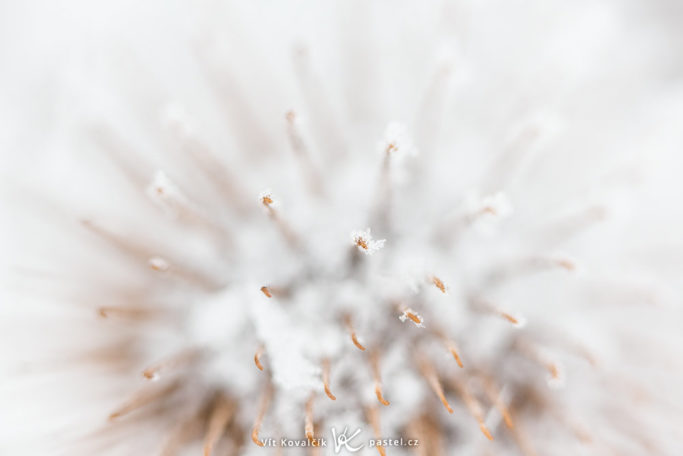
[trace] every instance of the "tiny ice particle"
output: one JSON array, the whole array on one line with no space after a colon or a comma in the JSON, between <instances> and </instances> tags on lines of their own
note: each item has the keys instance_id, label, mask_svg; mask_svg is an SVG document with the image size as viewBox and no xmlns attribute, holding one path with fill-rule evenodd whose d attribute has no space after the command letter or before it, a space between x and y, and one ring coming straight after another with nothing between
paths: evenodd
<instances>
[{"instance_id":1,"label":"tiny ice particle","mask_svg":"<svg viewBox=\"0 0 683 456\"><path fill-rule=\"evenodd\" d=\"M259 202L265 206L268 207L276 204L276 202L270 189L266 189L262 191L261 191L259 195Z\"/></svg>"},{"instance_id":2,"label":"tiny ice particle","mask_svg":"<svg viewBox=\"0 0 683 456\"><path fill-rule=\"evenodd\" d=\"M352 242L359 250L368 255L372 254L377 251L384 247L385 239L378 240L372 239L370 228L366 228L365 230L356 230L351 233Z\"/></svg>"}]
</instances>

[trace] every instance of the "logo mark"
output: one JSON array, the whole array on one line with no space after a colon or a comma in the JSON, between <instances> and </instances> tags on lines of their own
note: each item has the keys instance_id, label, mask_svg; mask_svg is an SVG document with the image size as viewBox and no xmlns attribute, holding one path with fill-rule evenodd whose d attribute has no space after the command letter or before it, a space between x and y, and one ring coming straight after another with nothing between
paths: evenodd
<instances>
[{"instance_id":1,"label":"logo mark","mask_svg":"<svg viewBox=\"0 0 683 456\"><path fill-rule=\"evenodd\" d=\"M345 448L348 452L353 453L360 451L363 447L363 445L356 447L351 446L351 440L357 436L361 433L361 428L357 429L352 435L347 435L348 431L348 427L344 428L343 432L338 435L335 428L333 426L332 431L335 453L338 454L341 452L342 448Z\"/></svg>"}]
</instances>

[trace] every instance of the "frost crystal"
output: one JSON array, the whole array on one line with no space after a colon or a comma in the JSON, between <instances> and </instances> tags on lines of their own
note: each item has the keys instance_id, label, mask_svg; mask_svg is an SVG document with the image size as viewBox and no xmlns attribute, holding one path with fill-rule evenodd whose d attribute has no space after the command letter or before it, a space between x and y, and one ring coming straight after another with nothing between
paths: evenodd
<instances>
[{"instance_id":1,"label":"frost crystal","mask_svg":"<svg viewBox=\"0 0 683 456\"><path fill-rule=\"evenodd\" d=\"M370 227L363 230L356 230L351 233L352 244L354 245L361 251L367 255L370 255L384 247L385 239L378 240L372 239Z\"/></svg>"},{"instance_id":2,"label":"frost crystal","mask_svg":"<svg viewBox=\"0 0 683 456\"><path fill-rule=\"evenodd\" d=\"M278 207L278 202L273 196L273 191L269 189L265 189L259 193L259 203L266 207Z\"/></svg>"},{"instance_id":3,"label":"frost crystal","mask_svg":"<svg viewBox=\"0 0 683 456\"><path fill-rule=\"evenodd\" d=\"M399 320L402 322L409 320L419 327L424 328L424 321L421 315L415 311L411 309L405 309L401 315L399 316Z\"/></svg>"}]
</instances>

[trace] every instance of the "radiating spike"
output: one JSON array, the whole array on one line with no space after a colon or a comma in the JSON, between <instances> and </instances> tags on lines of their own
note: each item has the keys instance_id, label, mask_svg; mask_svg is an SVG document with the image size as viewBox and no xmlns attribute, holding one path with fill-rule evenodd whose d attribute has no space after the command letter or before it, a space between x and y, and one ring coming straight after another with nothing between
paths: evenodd
<instances>
[{"instance_id":1,"label":"radiating spike","mask_svg":"<svg viewBox=\"0 0 683 456\"><path fill-rule=\"evenodd\" d=\"M194 126L188 114L180 106L168 106L165 113L165 122L172 140L178 144L183 153L183 157L189 157L203 177L212 186L214 191L221 196L221 200L228 203L237 213L244 214L249 209L245 203L244 190L236 175L230 171L224 162L218 159L216 155L194 130Z\"/></svg>"},{"instance_id":2,"label":"radiating spike","mask_svg":"<svg viewBox=\"0 0 683 456\"><path fill-rule=\"evenodd\" d=\"M435 276L431 276L431 281L441 292L445 294L446 292L446 287L442 280Z\"/></svg>"},{"instance_id":3,"label":"radiating spike","mask_svg":"<svg viewBox=\"0 0 683 456\"><path fill-rule=\"evenodd\" d=\"M176 456L183 444L200 435L201 430L203 426L203 418L200 413L194 413L186 419L179 422L171 431L160 453L160 456Z\"/></svg>"},{"instance_id":4,"label":"radiating spike","mask_svg":"<svg viewBox=\"0 0 683 456\"><path fill-rule=\"evenodd\" d=\"M514 325L520 327L525 324L524 318L518 316L514 316L508 312L497 307L488 301L479 297L470 297L469 302L473 309L481 312L497 316Z\"/></svg>"},{"instance_id":5,"label":"radiating spike","mask_svg":"<svg viewBox=\"0 0 683 456\"><path fill-rule=\"evenodd\" d=\"M574 419L568 416L566 412L556 407L550 407L551 412L562 425L571 430L575 437L585 444L591 444L594 440L590 433L584 426Z\"/></svg>"},{"instance_id":6,"label":"radiating spike","mask_svg":"<svg viewBox=\"0 0 683 456\"><path fill-rule=\"evenodd\" d=\"M344 322L346 327L349 332L352 341L355 346L362 351L364 351L367 349L358 341L356 333L353 327L350 315L348 315L344 317Z\"/></svg>"},{"instance_id":7,"label":"radiating spike","mask_svg":"<svg viewBox=\"0 0 683 456\"><path fill-rule=\"evenodd\" d=\"M491 193L505 189L512 179L513 175L518 171L521 164L536 140L540 134L539 128L533 125L529 125L518 132L514 138L506 144L497 158L492 163L491 167L482 179L481 188L487 193Z\"/></svg>"},{"instance_id":8,"label":"radiating spike","mask_svg":"<svg viewBox=\"0 0 683 456\"><path fill-rule=\"evenodd\" d=\"M385 406L390 405L390 402L383 398L382 388L379 365L379 355L377 351L374 351L370 357L370 361L374 380L375 384L375 393L377 398L379 402Z\"/></svg>"},{"instance_id":9,"label":"radiating spike","mask_svg":"<svg viewBox=\"0 0 683 456\"><path fill-rule=\"evenodd\" d=\"M134 188L138 189L144 186L148 177L143 170L148 169L148 164L141 162L145 156L123 140L120 134L119 134L109 127L100 126L89 129L88 134L98 147L100 147L122 173L125 178Z\"/></svg>"},{"instance_id":10,"label":"radiating spike","mask_svg":"<svg viewBox=\"0 0 683 456\"><path fill-rule=\"evenodd\" d=\"M547 371L549 375L549 384L557 386L561 385L563 378L561 366L555 361L551 359L536 346L527 340L520 339L515 342L515 346L519 352L532 361L536 363Z\"/></svg>"},{"instance_id":11,"label":"radiating spike","mask_svg":"<svg viewBox=\"0 0 683 456\"><path fill-rule=\"evenodd\" d=\"M559 268L569 272L574 272L577 268L575 262L568 258L560 257L538 256L532 256L515 259L493 267L488 273L485 286L490 287L495 287L511 280L537 273L551 270Z\"/></svg>"},{"instance_id":12,"label":"radiating spike","mask_svg":"<svg viewBox=\"0 0 683 456\"><path fill-rule=\"evenodd\" d=\"M458 392L470 413L477 421L481 431L489 440L493 440L493 437L491 433L484 423L483 413L479 402L470 392L466 385L455 378L451 378L451 383L456 391Z\"/></svg>"},{"instance_id":13,"label":"radiating spike","mask_svg":"<svg viewBox=\"0 0 683 456\"><path fill-rule=\"evenodd\" d=\"M338 115L329 103L330 98L326 93L321 84L321 78L316 76L312 70L307 51L304 47L299 46L294 53L294 66L297 77L310 119L312 126L312 132L317 145L334 163L346 153L346 146L344 137L341 133L340 123Z\"/></svg>"},{"instance_id":14,"label":"radiating spike","mask_svg":"<svg viewBox=\"0 0 683 456\"><path fill-rule=\"evenodd\" d=\"M498 311L498 314L504 318L506 320L515 325L518 325L519 323L518 319L514 317L508 313L503 311Z\"/></svg>"},{"instance_id":15,"label":"radiating spike","mask_svg":"<svg viewBox=\"0 0 683 456\"><path fill-rule=\"evenodd\" d=\"M447 400L435 369L429 360L423 356L419 356L417 360L420 370L434 392L440 400L448 412L452 414L453 410Z\"/></svg>"},{"instance_id":16,"label":"radiating spike","mask_svg":"<svg viewBox=\"0 0 683 456\"><path fill-rule=\"evenodd\" d=\"M405 315L417 325L423 324L422 323L422 321L420 317L416 314L409 311L406 311Z\"/></svg>"},{"instance_id":17,"label":"radiating spike","mask_svg":"<svg viewBox=\"0 0 683 456\"><path fill-rule=\"evenodd\" d=\"M442 432L439 426L439 422L437 418L427 415L421 415L410 422L408 426L408 432L415 435L420 444L414 447L417 456L441 456L442 452Z\"/></svg>"},{"instance_id":18,"label":"radiating spike","mask_svg":"<svg viewBox=\"0 0 683 456\"><path fill-rule=\"evenodd\" d=\"M265 350L263 346L260 346L257 350L254 356L254 361L257 368L263 372L264 368L260 361L260 357L262 356Z\"/></svg>"},{"instance_id":19,"label":"radiating spike","mask_svg":"<svg viewBox=\"0 0 683 456\"><path fill-rule=\"evenodd\" d=\"M269 405L273 394L273 390L272 385L268 383L263 394L258 414L255 420L252 431L251 436L252 441L257 445L261 447L265 447L265 444L259 440L258 434Z\"/></svg>"},{"instance_id":20,"label":"radiating spike","mask_svg":"<svg viewBox=\"0 0 683 456\"><path fill-rule=\"evenodd\" d=\"M373 429L374 435L376 440L381 440L381 429L379 413L378 407L374 405L367 407L367 418L369 423ZM376 447L381 456L386 456L385 448L381 445L377 445Z\"/></svg>"},{"instance_id":21,"label":"radiating spike","mask_svg":"<svg viewBox=\"0 0 683 456\"><path fill-rule=\"evenodd\" d=\"M127 414L144 406L162 399L169 396L179 388L180 382L176 381L163 386L146 388L133 395L133 397L109 415L109 420L114 420Z\"/></svg>"},{"instance_id":22,"label":"radiating spike","mask_svg":"<svg viewBox=\"0 0 683 456\"><path fill-rule=\"evenodd\" d=\"M262 286L260 290L263 294L269 298L272 298L272 293L269 287L267 286Z\"/></svg>"},{"instance_id":23,"label":"radiating spike","mask_svg":"<svg viewBox=\"0 0 683 456\"><path fill-rule=\"evenodd\" d=\"M187 224L200 228L213 236L213 238L220 241L223 247L227 248L232 246L232 234L228 231L226 227L220 224L187 197L181 190L162 170L158 170L148 184L146 190L147 195L151 201L168 215Z\"/></svg>"},{"instance_id":24,"label":"radiating spike","mask_svg":"<svg viewBox=\"0 0 683 456\"><path fill-rule=\"evenodd\" d=\"M511 431L514 439L521 452L525 456L538 456L538 455L524 429L520 424L520 419L514 418L515 414L511 409L510 413L513 418L516 425Z\"/></svg>"},{"instance_id":25,"label":"radiating spike","mask_svg":"<svg viewBox=\"0 0 683 456\"><path fill-rule=\"evenodd\" d=\"M336 398L331 392L329 386L330 380L329 382L330 368L330 361L326 358L323 362L323 379L324 389L327 396L332 400L336 400Z\"/></svg>"},{"instance_id":26,"label":"radiating spike","mask_svg":"<svg viewBox=\"0 0 683 456\"><path fill-rule=\"evenodd\" d=\"M448 344L448 348L450 352L454 358L459 367L462 368L464 367L460 357L454 343L452 341L448 341L447 344Z\"/></svg>"},{"instance_id":27,"label":"radiating spike","mask_svg":"<svg viewBox=\"0 0 683 456\"><path fill-rule=\"evenodd\" d=\"M483 379L484 390L489 399L495 406L501 415L507 427L511 429L514 427L511 415L505 403L504 402L500 392L496 386L491 376L485 375Z\"/></svg>"},{"instance_id":28,"label":"radiating spike","mask_svg":"<svg viewBox=\"0 0 683 456\"><path fill-rule=\"evenodd\" d=\"M302 244L299 237L285 220L284 220L275 206L275 201L271 192L267 190L261 193L260 198L261 205L266 209L266 212L269 217L274 223L287 242L289 246L296 250L302 249Z\"/></svg>"},{"instance_id":29,"label":"radiating spike","mask_svg":"<svg viewBox=\"0 0 683 456\"><path fill-rule=\"evenodd\" d=\"M305 409L305 421L304 428L306 437L314 447L319 445L314 435L313 412L313 403L316 395L311 395L306 404Z\"/></svg>"},{"instance_id":30,"label":"radiating spike","mask_svg":"<svg viewBox=\"0 0 683 456\"><path fill-rule=\"evenodd\" d=\"M443 330L438 327L439 326L434 325L432 330L436 337L440 339L451 354L460 368L463 368L463 363L461 358L459 352L457 345L452 339L447 336Z\"/></svg>"},{"instance_id":31,"label":"radiating spike","mask_svg":"<svg viewBox=\"0 0 683 456\"><path fill-rule=\"evenodd\" d=\"M394 190L391 184L391 151L396 147L392 144L389 144L384 154L380 172L379 183L372 219L373 226L377 227L381 230L386 232L390 231L390 227L392 215L392 208L394 196Z\"/></svg>"},{"instance_id":32,"label":"radiating spike","mask_svg":"<svg viewBox=\"0 0 683 456\"><path fill-rule=\"evenodd\" d=\"M170 357L155 364L147 368L143 372L143 376L150 380L155 380L159 378L161 371L175 368L195 362L201 357L201 350L197 349L185 349L175 354Z\"/></svg>"},{"instance_id":33,"label":"radiating spike","mask_svg":"<svg viewBox=\"0 0 683 456\"><path fill-rule=\"evenodd\" d=\"M274 139L264 124L262 119L257 113L257 108L240 88L240 84L233 72L221 68L205 50L204 46L198 48L198 56L199 67L205 75L211 89L215 91L216 97L230 127L230 131L234 133L234 141L238 148L244 151L245 156L254 160L269 156L276 150Z\"/></svg>"},{"instance_id":34,"label":"radiating spike","mask_svg":"<svg viewBox=\"0 0 683 456\"><path fill-rule=\"evenodd\" d=\"M429 83L425 91L422 95L422 100L417 109L417 115L415 119L416 141L420 149L421 155L428 159L434 157L439 137L440 127L444 118L444 107L447 106L448 92L448 87L451 80L451 63L444 60L438 63L433 73L429 79Z\"/></svg>"},{"instance_id":35,"label":"radiating spike","mask_svg":"<svg viewBox=\"0 0 683 456\"><path fill-rule=\"evenodd\" d=\"M96 224L92 220L82 220L83 226L122 253L129 257L136 263L142 265L149 265L149 259L157 256L152 250L141 242L137 242L129 238L112 233ZM168 268L168 273L179 277L196 286L212 291L221 288L223 285L207 275L178 265L173 265Z\"/></svg>"},{"instance_id":36,"label":"radiating spike","mask_svg":"<svg viewBox=\"0 0 683 456\"><path fill-rule=\"evenodd\" d=\"M223 396L219 396L216 400L213 411L211 413L208 424L208 428L205 435L204 441L203 452L204 456L211 456L214 446L218 442L235 411L235 406Z\"/></svg>"},{"instance_id":37,"label":"radiating spike","mask_svg":"<svg viewBox=\"0 0 683 456\"><path fill-rule=\"evenodd\" d=\"M321 175L312 160L311 155L303 139L300 124L296 113L290 110L285 115L287 126L287 131L291 147L295 155L303 173L308 182L309 187L312 192L319 195L323 192L323 180Z\"/></svg>"},{"instance_id":38,"label":"radiating spike","mask_svg":"<svg viewBox=\"0 0 683 456\"><path fill-rule=\"evenodd\" d=\"M591 226L605 219L607 212L606 208L602 206L596 205L594 206L586 207L572 214L553 221L541 227L533 232L534 240L546 249L550 249L554 246L570 239L582 232Z\"/></svg>"},{"instance_id":39,"label":"radiating spike","mask_svg":"<svg viewBox=\"0 0 683 456\"><path fill-rule=\"evenodd\" d=\"M137 321L150 319L158 316L162 313L162 309L156 309L140 307L107 306L102 306L97 308L97 314L103 318L108 318L114 316L125 319L135 320Z\"/></svg>"}]
</instances>

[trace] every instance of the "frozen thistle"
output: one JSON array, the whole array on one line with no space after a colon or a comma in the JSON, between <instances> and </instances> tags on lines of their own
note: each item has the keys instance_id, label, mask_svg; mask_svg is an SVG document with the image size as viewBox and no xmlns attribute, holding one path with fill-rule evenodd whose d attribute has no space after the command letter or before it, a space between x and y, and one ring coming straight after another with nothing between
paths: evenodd
<instances>
[{"instance_id":1,"label":"frozen thistle","mask_svg":"<svg viewBox=\"0 0 683 456\"><path fill-rule=\"evenodd\" d=\"M658 337L676 342L676 321L654 304L680 290L665 281L681 275L665 267L678 251L647 246L658 212L630 220L647 222L632 238L593 201L609 191L637 204L601 174L633 143L629 129L644 117L635 107L651 106L652 88L639 85L657 74L655 68L634 56L653 41L617 14L598 14L582 2L550 2L568 12L545 20L547 0L506 6L506 2L478 2L471 14L457 2L421 2L418 11L391 2L391 14L361 2L340 2L348 11L333 25L313 7L305 36L322 36L298 46L291 75L291 20L276 24L253 1L238 8L237 21L260 18L247 39L219 13L183 15L181 28L166 16L138 22L158 33L131 34L160 40L134 48L144 69L128 80L117 59L103 78L87 60L82 84L46 100L82 99L81 108L57 102L37 125L64 118L49 150L66 151L87 144L86 162L58 152L36 170L54 206L37 205L37 222L29 220L7 238L21 246L0 257L12 259L30 285L10 283L21 299L0 299L1 332L10 338L2 357L15 360L0 390L0 402L9 415L0 430L0 451L15 454L71 454L264 455L282 438L301 440L313 454L324 456L329 448L313 448L333 427L363 439L420 439L418 448L375 447L381 456L468 454L676 454L662 437L681 420L661 407L676 390L655 374L680 368ZM437 57L444 44L453 48L452 72ZM590 444L574 423L605 432ZM606 65L590 65L629 50L628 67L615 58ZM537 113L560 120L568 129L550 129ZM630 277L659 278L634 292ZM633 100L623 112L611 116L614 100ZM649 153L662 137L640 133ZM432 28L413 27L415 19L437 19ZM611 53L620 29L630 41ZM582 43L600 39L602 46L583 48ZM98 135L79 134L98 123ZM587 273L575 275L575 257ZM409 125L385 122L400 115ZM488 55L496 47L510 59ZM489 33L504 28L505 41ZM301 20L285 4L288 19ZM266 184L282 192L257 191ZM395 60L373 52L390 50ZM618 81L604 91L600 81ZM89 190L72 196L68 187ZM184 36L192 23L198 35Z\"/></svg>"},{"instance_id":2,"label":"frozen thistle","mask_svg":"<svg viewBox=\"0 0 683 456\"><path fill-rule=\"evenodd\" d=\"M366 228L365 230L356 230L351 233L352 244L357 247L357 249L367 255L371 255L377 251L384 247L385 239L377 240L373 239L370 228Z\"/></svg>"}]
</instances>

